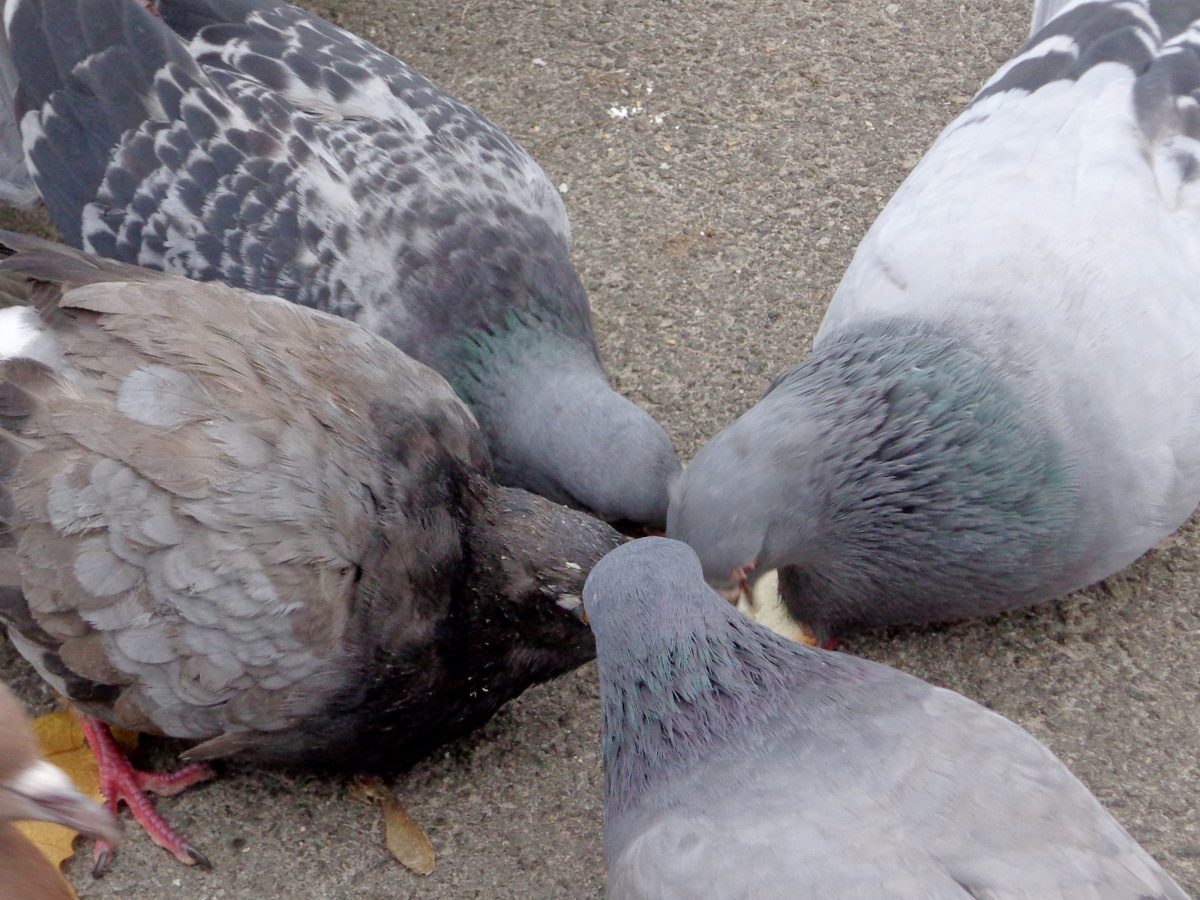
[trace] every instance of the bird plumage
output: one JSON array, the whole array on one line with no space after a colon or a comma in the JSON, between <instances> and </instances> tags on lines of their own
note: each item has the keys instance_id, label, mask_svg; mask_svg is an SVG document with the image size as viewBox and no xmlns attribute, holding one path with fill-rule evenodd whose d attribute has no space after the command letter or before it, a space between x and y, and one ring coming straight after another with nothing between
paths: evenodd
<instances>
[{"instance_id":1,"label":"bird plumage","mask_svg":"<svg viewBox=\"0 0 1200 900\"><path fill-rule=\"evenodd\" d=\"M443 374L475 411L502 480L611 519L662 525L668 482L679 466L666 434L647 414L611 389L598 356L586 295L569 258L570 230L562 200L542 169L505 133L393 57L307 12L272 0L166 0L153 16L136 0L9 0L5 18L26 160L53 220L70 243L103 256L277 296L352 319Z\"/></svg>"},{"instance_id":2,"label":"bird plumage","mask_svg":"<svg viewBox=\"0 0 1200 900\"><path fill-rule=\"evenodd\" d=\"M1200 271L1200 117L1200 45L1190 27L1200 21L1198 3L1088 2L1068 5L1038 31L937 140L865 236L825 315L810 360L778 378L761 404L716 438L686 471L672 503L670 532L694 544L715 579L743 529L763 540L737 546L737 566L781 567L782 598L794 617L821 632L862 625L958 618L1038 602L1097 581L1127 565L1184 521L1200 500L1200 359L1193 353L1200 329L1194 286ZM721 489L717 471L733 468L781 487L759 507ZM730 527L719 535L712 516L723 505Z\"/></svg>"},{"instance_id":3,"label":"bird plumage","mask_svg":"<svg viewBox=\"0 0 1200 900\"><path fill-rule=\"evenodd\" d=\"M109 262L42 242L10 235L0 273L6 303L7 358L0 362L0 410L5 536L0 616L19 650L55 686L90 714L127 728L207 742L196 758L241 751L276 761L399 766L480 723L528 685L576 667L593 653L588 633L557 602L578 595L585 572L620 536L590 516L493 482L490 460L475 419L440 376L354 324L277 300Z\"/></svg>"},{"instance_id":4,"label":"bird plumage","mask_svg":"<svg viewBox=\"0 0 1200 900\"><path fill-rule=\"evenodd\" d=\"M1018 726L962 697L876 663L796 645L744 618L706 585L696 554L679 542L650 538L621 547L595 567L584 589L584 607L596 635L604 714L605 850L610 896L624 898L722 897L929 898L1180 900L1186 896L1053 754Z\"/></svg>"}]
</instances>

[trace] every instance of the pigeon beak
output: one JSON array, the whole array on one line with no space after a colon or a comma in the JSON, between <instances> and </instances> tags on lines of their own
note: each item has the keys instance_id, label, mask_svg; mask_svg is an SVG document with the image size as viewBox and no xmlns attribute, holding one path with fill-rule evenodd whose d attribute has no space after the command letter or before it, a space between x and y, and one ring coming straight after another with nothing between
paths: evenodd
<instances>
[{"instance_id":1,"label":"pigeon beak","mask_svg":"<svg viewBox=\"0 0 1200 900\"><path fill-rule=\"evenodd\" d=\"M557 601L557 605L561 608L571 613L585 625L590 625L589 620L584 607L582 597L575 595L561 595Z\"/></svg>"},{"instance_id":2,"label":"pigeon beak","mask_svg":"<svg viewBox=\"0 0 1200 900\"><path fill-rule=\"evenodd\" d=\"M752 596L752 590L749 583L749 577L754 571L757 561L735 569L731 575L731 585L718 591L723 598L732 605L737 606L744 600L750 601Z\"/></svg>"},{"instance_id":3,"label":"pigeon beak","mask_svg":"<svg viewBox=\"0 0 1200 900\"><path fill-rule=\"evenodd\" d=\"M43 821L63 825L95 838L103 839L114 845L121 843L121 827L109 812L80 793L62 770L48 762L38 761L21 772L13 779L0 785L0 795L7 817L20 820Z\"/></svg>"},{"instance_id":4,"label":"pigeon beak","mask_svg":"<svg viewBox=\"0 0 1200 900\"><path fill-rule=\"evenodd\" d=\"M743 594L743 585L739 582L728 588L720 589L718 592L724 599L732 605L737 606Z\"/></svg>"}]
</instances>

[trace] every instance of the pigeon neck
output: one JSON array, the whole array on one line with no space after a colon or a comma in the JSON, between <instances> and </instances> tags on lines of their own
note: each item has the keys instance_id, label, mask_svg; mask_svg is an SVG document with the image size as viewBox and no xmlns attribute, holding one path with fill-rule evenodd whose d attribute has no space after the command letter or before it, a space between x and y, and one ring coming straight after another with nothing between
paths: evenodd
<instances>
[{"instance_id":1,"label":"pigeon neck","mask_svg":"<svg viewBox=\"0 0 1200 900\"><path fill-rule=\"evenodd\" d=\"M531 358L506 373L499 373L487 396L475 408L492 450L497 479L504 484L518 484L561 503L574 506L589 506L575 480L586 475L595 449L607 445L601 434L592 431L601 428L607 400L628 402L614 394L598 366L580 365L579 361L542 356Z\"/></svg>"},{"instance_id":2,"label":"pigeon neck","mask_svg":"<svg viewBox=\"0 0 1200 900\"><path fill-rule=\"evenodd\" d=\"M470 403L491 448L497 481L503 484L519 485L561 504L587 510L611 522L625 519L658 524L665 517L667 485L675 459L664 432L640 408L612 389L590 345L574 344L559 336L551 341L522 327L495 338L486 350L487 374L467 386L454 385Z\"/></svg>"},{"instance_id":3,"label":"pigeon neck","mask_svg":"<svg viewBox=\"0 0 1200 900\"><path fill-rule=\"evenodd\" d=\"M672 773L684 770L692 762L745 755L762 746L774 718L785 704L794 709L796 694L811 680L820 678L826 655L792 643L755 625L725 603L696 604L667 624L668 634L640 628L643 638L619 657L605 653L602 642L599 663L604 709L604 750L607 814L614 817L642 803Z\"/></svg>"},{"instance_id":4,"label":"pigeon neck","mask_svg":"<svg viewBox=\"0 0 1200 900\"><path fill-rule=\"evenodd\" d=\"M821 608L834 610L850 601L868 608L882 604L907 604L919 611L930 597L987 593L1016 597L1045 583L1047 567L1060 566L1080 540L1077 475L1064 449L1063 424L1040 411L1054 406L1043 392L1041 404L1026 403L1027 384L1011 378L960 339L894 322L869 331L823 343L806 364L781 377L763 404L802 405L813 424L804 483L822 486L811 507L804 510L808 540L800 557L775 559L775 565L802 565L794 575L821 597ZM810 610L791 609L801 621L811 621Z\"/></svg>"},{"instance_id":5,"label":"pigeon neck","mask_svg":"<svg viewBox=\"0 0 1200 900\"><path fill-rule=\"evenodd\" d=\"M414 533L412 517L401 517L394 530L381 532L377 558L365 565L358 601L364 613L360 646L373 648L362 678L346 685L345 693L333 706L345 712L309 732L307 764L329 762L351 753L363 767L405 768L441 744L482 724L500 707L532 685L571 671L595 657L595 644L590 630L575 613L586 575L600 558L624 539L604 523L520 490L499 487L476 475L460 491L461 516L451 523L433 515L425 524L425 533ZM412 567L413 554L419 554L424 565Z\"/></svg>"},{"instance_id":6,"label":"pigeon neck","mask_svg":"<svg viewBox=\"0 0 1200 900\"><path fill-rule=\"evenodd\" d=\"M476 289L485 291L473 305L478 310L473 324L455 332L442 343L435 342L431 364L444 374L461 397L474 406L487 406L517 389L529 387L524 381L539 381L555 374L577 371L603 375L594 342L590 314L585 292L564 253L536 261L514 270L495 270L481 262L491 277L482 279Z\"/></svg>"}]
</instances>

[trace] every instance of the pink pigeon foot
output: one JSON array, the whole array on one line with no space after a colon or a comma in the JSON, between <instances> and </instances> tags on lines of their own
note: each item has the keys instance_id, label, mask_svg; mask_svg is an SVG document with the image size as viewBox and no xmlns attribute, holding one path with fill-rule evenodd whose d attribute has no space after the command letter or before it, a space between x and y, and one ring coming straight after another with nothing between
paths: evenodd
<instances>
[{"instance_id":1,"label":"pink pigeon foot","mask_svg":"<svg viewBox=\"0 0 1200 900\"><path fill-rule=\"evenodd\" d=\"M136 770L127 759L123 750L118 746L106 724L90 717L80 716L82 730L98 765L101 785L108 809L115 815L121 802L125 803L135 819L155 844L171 853L183 863L209 869L211 865L207 858L175 831L155 808L146 791L162 797L175 796L194 784L211 779L215 773L207 764L193 764L173 773L152 773ZM111 864L114 854L113 846L99 839L94 846L93 877L100 877Z\"/></svg>"}]
</instances>

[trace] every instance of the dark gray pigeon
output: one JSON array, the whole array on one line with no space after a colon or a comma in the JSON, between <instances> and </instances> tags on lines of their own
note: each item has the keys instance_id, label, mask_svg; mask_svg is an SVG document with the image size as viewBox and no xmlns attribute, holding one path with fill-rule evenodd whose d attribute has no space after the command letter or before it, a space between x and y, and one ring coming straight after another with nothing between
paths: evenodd
<instances>
[{"instance_id":1,"label":"dark gray pigeon","mask_svg":"<svg viewBox=\"0 0 1200 900\"><path fill-rule=\"evenodd\" d=\"M202 280L217 280L351 318L444 375L477 416L500 480L614 520L661 528L665 522L668 483L680 466L666 434L646 413L611 389L598 355L585 292L569 258L570 229L561 197L539 166L505 133L388 54L304 11L272 0L163 0L152 14L140 0L8 0L3 9L11 57L0 63L0 84L16 79L15 108L30 170L56 226L71 244L104 256ZM10 179L13 197L26 187Z\"/></svg>"},{"instance_id":2,"label":"dark gray pigeon","mask_svg":"<svg viewBox=\"0 0 1200 900\"><path fill-rule=\"evenodd\" d=\"M648 537L619 548L596 565L584 588L583 607L595 633L602 693L606 805L604 837L609 896L623 900L774 898L826 900L1186 900L1186 895L1054 755L1020 727L959 695L878 664L793 643L744 618L707 586L697 557L685 544Z\"/></svg>"},{"instance_id":3,"label":"dark gray pigeon","mask_svg":"<svg viewBox=\"0 0 1200 900\"><path fill-rule=\"evenodd\" d=\"M525 491L494 485L488 452L472 415L440 376L357 325L283 301L128 267L30 238L0 234L5 259L0 265L0 488L0 617L16 647L44 678L90 716L128 729L202 742L186 756L203 760L236 753L268 762L328 765L354 769L399 767L480 724L524 688L567 671L593 657L592 637L572 612L590 566L622 539L603 522ZM184 862L203 859L155 818L147 829ZM114 790L134 792L136 778L126 771L115 775ZM208 771L191 770L185 781L201 780Z\"/></svg>"},{"instance_id":4,"label":"dark gray pigeon","mask_svg":"<svg viewBox=\"0 0 1200 900\"><path fill-rule=\"evenodd\" d=\"M1185 521L1200 499L1200 204L1200 2L1105 2L1039 5L1037 20L1049 20L944 132L868 232L831 303L809 360L777 377L760 403L703 447L674 489L667 533L695 547L711 584L731 596L775 568L786 613L819 642L852 627L965 618L1038 603L1095 582L1126 566Z\"/></svg>"}]
</instances>

